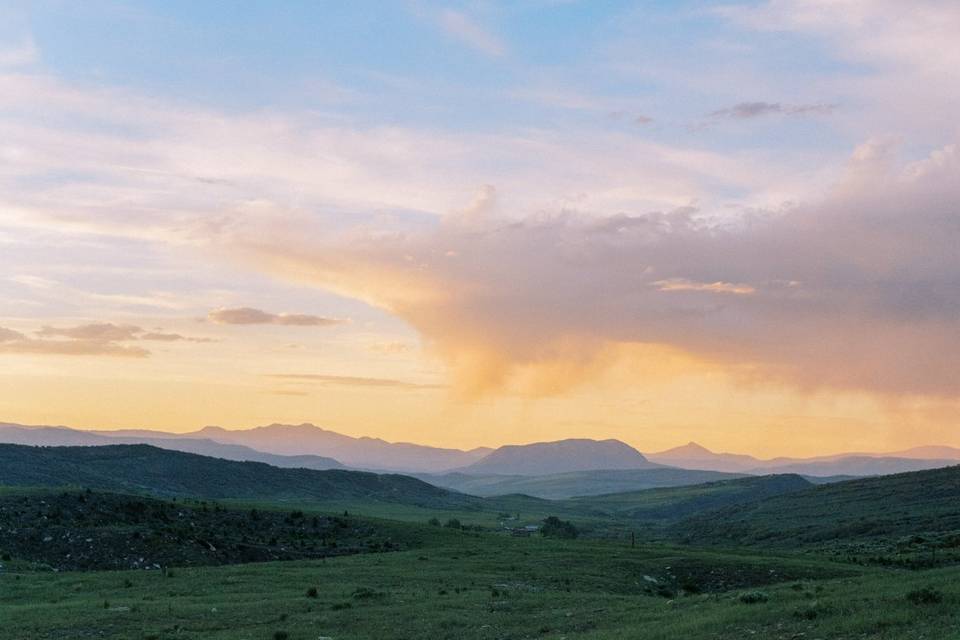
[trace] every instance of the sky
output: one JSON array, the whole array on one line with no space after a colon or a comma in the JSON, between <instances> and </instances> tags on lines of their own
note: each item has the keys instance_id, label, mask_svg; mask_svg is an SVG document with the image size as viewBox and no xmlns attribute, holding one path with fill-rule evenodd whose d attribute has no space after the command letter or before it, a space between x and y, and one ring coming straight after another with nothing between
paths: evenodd
<instances>
[{"instance_id":1,"label":"sky","mask_svg":"<svg viewBox=\"0 0 960 640\"><path fill-rule=\"evenodd\" d=\"M579 437L618 438L646 452L695 441L711 448L770 456L894 450L921 444L960 445L960 81L960 6L952 0L597 1L519 0L512 2L147 2L0 1L0 421L96 428L142 427L184 432L213 424L231 428L306 421L348 434L463 448Z\"/></svg>"}]
</instances>

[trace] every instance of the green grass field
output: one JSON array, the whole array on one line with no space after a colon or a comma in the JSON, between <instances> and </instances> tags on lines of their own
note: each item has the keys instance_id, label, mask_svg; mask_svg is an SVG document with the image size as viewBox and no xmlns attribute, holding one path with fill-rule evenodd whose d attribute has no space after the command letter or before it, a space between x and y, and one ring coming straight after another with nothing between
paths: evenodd
<instances>
[{"instance_id":1,"label":"green grass field","mask_svg":"<svg viewBox=\"0 0 960 640\"><path fill-rule=\"evenodd\" d=\"M348 498L359 486L350 475L303 476L341 483L329 500L309 500L309 484L284 499L269 499L252 490L234 499L156 497L158 488L131 494L111 489L0 487L0 640L363 639L593 639L960 640L960 467L814 487L795 476L775 476L559 501L517 496L469 498L390 478L370 484L382 490L370 497ZM512 535L510 529L543 521L548 515L570 520L581 533L576 539Z\"/></svg>"},{"instance_id":2,"label":"green grass field","mask_svg":"<svg viewBox=\"0 0 960 640\"><path fill-rule=\"evenodd\" d=\"M65 573L8 571L0 575L0 614L4 638L15 640L86 638L334 639L507 638L833 638L946 639L960 637L960 571L952 568L919 572L851 566L816 558L645 545L637 546L580 540L566 541L472 533L423 527L422 549L308 561L174 569L167 576L159 571ZM942 597L940 602L913 604L906 594L927 587Z\"/></svg>"}]
</instances>

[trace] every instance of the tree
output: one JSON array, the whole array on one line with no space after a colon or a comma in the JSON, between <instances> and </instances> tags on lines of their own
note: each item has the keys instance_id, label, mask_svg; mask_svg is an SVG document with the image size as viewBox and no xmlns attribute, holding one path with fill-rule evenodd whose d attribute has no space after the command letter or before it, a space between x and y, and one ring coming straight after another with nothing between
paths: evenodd
<instances>
[{"instance_id":1,"label":"tree","mask_svg":"<svg viewBox=\"0 0 960 640\"><path fill-rule=\"evenodd\" d=\"M548 537L552 537L568 539L574 539L580 534L577 529L570 521L563 521L555 516L550 516L542 522L540 531L543 536Z\"/></svg>"}]
</instances>

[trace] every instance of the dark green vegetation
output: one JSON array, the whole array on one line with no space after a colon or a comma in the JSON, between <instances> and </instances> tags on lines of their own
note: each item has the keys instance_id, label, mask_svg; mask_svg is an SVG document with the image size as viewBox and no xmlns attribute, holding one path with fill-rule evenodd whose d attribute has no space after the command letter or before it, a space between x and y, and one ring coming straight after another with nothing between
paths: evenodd
<instances>
[{"instance_id":1,"label":"dark green vegetation","mask_svg":"<svg viewBox=\"0 0 960 640\"><path fill-rule=\"evenodd\" d=\"M678 520L698 513L711 512L722 507L744 504L751 504L769 497L801 491L814 485L797 475L772 475L759 477L750 477L686 486L663 488L580 498L564 502L578 507L589 508L594 515L603 514L652 524Z\"/></svg>"},{"instance_id":2,"label":"dark green vegetation","mask_svg":"<svg viewBox=\"0 0 960 640\"><path fill-rule=\"evenodd\" d=\"M4 639L317 639L643 639L936 640L960 637L960 558L952 551L960 537L960 467L818 486L794 475L742 478L696 485L556 501L519 496L472 498L395 476L275 469L237 463L195 466L197 456L167 452L176 466L164 476L151 447L127 448L132 462L111 467L87 450L40 450L46 457L30 458L18 448L1 459L19 461L13 469L0 465L0 477L52 484L119 483L129 495L71 489L0 489L0 617ZM69 571L91 567L141 568L122 571ZM144 497L165 492L177 501ZM189 477L208 468L211 478Z\"/></svg>"},{"instance_id":3,"label":"dark green vegetation","mask_svg":"<svg viewBox=\"0 0 960 640\"><path fill-rule=\"evenodd\" d=\"M477 499L440 488L408 476L339 470L317 470L280 468L257 462L239 462L162 449L146 445L119 445L88 447L36 447L0 444L0 486L74 486L121 492L147 493L167 497L179 496L215 499L332 501L337 500L364 500L446 508L468 508L477 506Z\"/></svg>"},{"instance_id":4,"label":"dark green vegetation","mask_svg":"<svg viewBox=\"0 0 960 640\"><path fill-rule=\"evenodd\" d=\"M678 538L692 544L740 545L753 547L792 548L813 548L851 555L881 563L935 564L960 560L960 466L857 480L820 486L759 501L735 505L716 512L699 514L675 525L671 532Z\"/></svg>"},{"instance_id":5,"label":"dark green vegetation","mask_svg":"<svg viewBox=\"0 0 960 640\"><path fill-rule=\"evenodd\" d=\"M358 519L340 515L306 515L301 511L233 510L205 501L167 501L124 495L86 491L52 493L7 491L0 496L0 552L39 567L60 570L105 569L157 569L173 566L208 565L314 558L373 551L387 551L402 548L395 532Z\"/></svg>"}]
</instances>

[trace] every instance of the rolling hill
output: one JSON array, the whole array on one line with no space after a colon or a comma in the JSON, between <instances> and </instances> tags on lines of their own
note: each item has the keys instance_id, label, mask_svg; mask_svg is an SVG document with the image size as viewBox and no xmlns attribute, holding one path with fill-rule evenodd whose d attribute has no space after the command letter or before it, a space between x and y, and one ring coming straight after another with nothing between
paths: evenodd
<instances>
[{"instance_id":1,"label":"rolling hill","mask_svg":"<svg viewBox=\"0 0 960 640\"><path fill-rule=\"evenodd\" d=\"M237 461L254 461L285 468L302 468L322 470L345 468L340 462L332 458L312 455L285 456L266 453L242 445L225 444L208 439L196 439L173 437L115 437L61 427L28 427L20 425L0 424L0 443L17 444L32 446L99 446L115 444L147 444L161 448Z\"/></svg>"},{"instance_id":2,"label":"rolling hill","mask_svg":"<svg viewBox=\"0 0 960 640\"><path fill-rule=\"evenodd\" d=\"M75 486L130 493L143 493L166 497L176 496L227 499L323 502L341 500L359 500L445 508L473 508L482 500L436 487L415 478L399 475L380 475L366 472L339 470L284 469L257 462L239 462L162 449L146 445L111 445L91 447L33 447L0 443L0 485L19 486Z\"/></svg>"},{"instance_id":3,"label":"rolling hill","mask_svg":"<svg viewBox=\"0 0 960 640\"><path fill-rule=\"evenodd\" d=\"M687 542L695 544L738 544L787 547L815 543L895 537L934 533L960 532L960 466L854 480L824 485L692 517L675 525L673 533Z\"/></svg>"},{"instance_id":4,"label":"rolling hill","mask_svg":"<svg viewBox=\"0 0 960 640\"><path fill-rule=\"evenodd\" d=\"M525 445L508 445L500 447L474 463L455 471L470 475L501 475L540 476L567 472L624 469L650 469L662 466L650 462L637 450L618 440L567 439L558 441L537 443Z\"/></svg>"},{"instance_id":5,"label":"rolling hill","mask_svg":"<svg viewBox=\"0 0 960 640\"><path fill-rule=\"evenodd\" d=\"M649 522L659 522L672 521L734 505L751 503L768 497L800 491L812 487L811 483L797 475L769 475L757 477L744 477L692 485L660 488L578 498L565 501L567 505L587 507L592 513Z\"/></svg>"},{"instance_id":6,"label":"rolling hill","mask_svg":"<svg viewBox=\"0 0 960 640\"><path fill-rule=\"evenodd\" d=\"M590 496L663 487L683 486L739 477L738 475L711 471L688 470L663 467L650 469L605 470L581 471L535 476L506 476L500 475L476 476L459 473L436 475L422 475L418 477L432 484L473 495L489 497L511 494L522 494L545 499L561 499L579 496Z\"/></svg>"}]
</instances>

